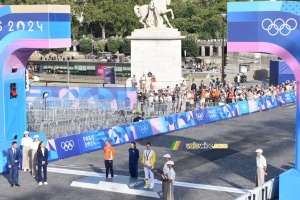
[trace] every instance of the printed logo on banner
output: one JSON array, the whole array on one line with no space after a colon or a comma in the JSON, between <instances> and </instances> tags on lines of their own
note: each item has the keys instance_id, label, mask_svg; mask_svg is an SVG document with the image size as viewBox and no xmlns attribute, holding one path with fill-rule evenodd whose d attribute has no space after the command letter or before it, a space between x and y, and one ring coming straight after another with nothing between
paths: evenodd
<instances>
[{"instance_id":1,"label":"printed logo on banner","mask_svg":"<svg viewBox=\"0 0 300 200\"><path fill-rule=\"evenodd\" d=\"M189 113L187 112L183 112L185 113L179 113L177 116L176 122L177 124L178 129L186 128L190 127L188 117Z\"/></svg>"},{"instance_id":2,"label":"printed logo on banner","mask_svg":"<svg viewBox=\"0 0 300 200\"><path fill-rule=\"evenodd\" d=\"M93 132L84 133L80 134L77 136L79 145L80 147L80 152L83 153L89 152L95 150L101 149L100 141L99 140L99 136L97 131L91 131Z\"/></svg>"},{"instance_id":3,"label":"printed logo on banner","mask_svg":"<svg viewBox=\"0 0 300 200\"><path fill-rule=\"evenodd\" d=\"M65 151L71 151L73 149L74 145L74 141L72 140L69 141L61 142L61 148Z\"/></svg>"},{"instance_id":4,"label":"printed logo on banner","mask_svg":"<svg viewBox=\"0 0 300 200\"><path fill-rule=\"evenodd\" d=\"M153 135L152 130L150 126L150 122L149 120L145 120L143 121L134 123L135 131L136 129L136 134L138 139L146 137L151 136Z\"/></svg>"},{"instance_id":5,"label":"printed logo on banner","mask_svg":"<svg viewBox=\"0 0 300 200\"><path fill-rule=\"evenodd\" d=\"M201 109L203 110L196 110L192 111L196 125L198 125L196 126L204 124L206 123L205 116L206 109Z\"/></svg>"},{"instance_id":6,"label":"printed logo on banner","mask_svg":"<svg viewBox=\"0 0 300 200\"><path fill-rule=\"evenodd\" d=\"M169 132L168 126L168 122L165 119L165 117L159 117L161 118L156 118L150 119L150 123L152 131L152 132L154 135L157 134L165 133Z\"/></svg>"},{"instance_id":7,"label":"printed logo on banner","mask_svg":"<svg viewBox=\"0 0 300 200\"><path fill-rule=\"evenodd\" d=\"M240 101L236 104L238 104L239 110L241 115L245 114L249 114L250 113L249 106L247 101Z\"/></svg>"},{"instance_id":8,"label":"printed logo on banner","mask_svg":"<svg viewBox=\"0 0 300 200\"><path fill-rule=\"evenodd\" d=\"M217 110L219 108L215 107L211 107L213 108L207 108L206 111L206 123L214 122L215 121L219 120L219 118Z\"/></svg>"},{"instance_id":9,"label":"printed logo on banner","mask_svg":"<svg viewBox=\"0 0 300 200\"><path fill-rule=\"evenodd\" d=\"M78 141L77 135L73 135L71 136L60 138L58 138L54 140L56 145L57 149L58 158L60 159L69 157L77 155L81 154L80 153L80 147Z\"/></svg>"}]
</instances>

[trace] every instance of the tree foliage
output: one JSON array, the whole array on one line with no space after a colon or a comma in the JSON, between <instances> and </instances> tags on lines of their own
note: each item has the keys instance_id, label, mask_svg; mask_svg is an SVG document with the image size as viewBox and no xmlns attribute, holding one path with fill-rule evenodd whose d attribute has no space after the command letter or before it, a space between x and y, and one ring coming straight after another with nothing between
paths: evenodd
<instances>
[{"instance_id":1,"label":"tree foliage","mask_svg":"<svg viewBox=\"0 0 300 200\"><path fill-rule=\"evenodd\" d=\"M94 50L97 52L103 52L105 48L105 44L104 41L100 40L98 40L96 45L94 46Z\"/></svg>"},{"instance_id":2,"label":"tree foliage","mask_svg":"<svg viewBox=\"0 0 300 200\"><path fill-rule=\"evenodd\" d=\"M87 54L92 52L92 44L90 39L89 39L83 38L85 39L81 39L79 42L79 50L84 53Z\"/></svg>"},{"instance_id":3,"label":"tree foliage","mask_svg":"<svg viewBox=\"0 0 300 200\"><path fill-rule=\"evenodd\" d=\"M106 43L108 51L112 52L113 53L117 53L115 52L119 51L122 41L122 39L118 37L110 37L107 41L107 43Z\"/></svg>"},{"instance_id":4,"label":"tree foliage","mask_svg":"<svg viewBox=\"0 0 300 200\"><path fill-rule=\"evenodd\" d=\"M182 40L182 52L183 50L182 54L184 57L184 51L186 51L186 56L189 57L194 57L198 56L199 52L199 46L197 40L197 38L193 35L190 34L185 37L186 38Z\"/></svg>"},{"instance_id":5,"label":"tree foliage","mask_svg":"<svg viewBox=\"0 0 300 200\"><path fill-rule=\"evenodd\" d=\"M126 38L124 38L121 43L120 48L120 53L124 53L126 55L130 55L131 53L131 41Z\"/></svg>"}]
</instances>

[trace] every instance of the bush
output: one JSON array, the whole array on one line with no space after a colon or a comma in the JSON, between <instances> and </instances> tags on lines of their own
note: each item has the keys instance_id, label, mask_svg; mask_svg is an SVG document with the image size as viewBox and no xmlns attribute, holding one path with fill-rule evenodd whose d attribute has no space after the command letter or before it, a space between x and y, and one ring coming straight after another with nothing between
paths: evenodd
<instances>
[{"instance_id":1,"label":"bush","mask_svg":"<svg viewBox=\"0 0 300 200\"><path fill-rule=\"evenodd\" d=\"M184 50L186 50L186 56L189 57L197 57L199 53L199 46L197 40L195 36L190 34L191 35L187 35L185 39L182 40L182 54L184 57Z\"/></svg>"},{"instance_id":2,"label":"bush","mask_svg":"<svg viewBox=\"0 0 300 200\"><path fill-rule=\"evenodd\" d=\"M117 37L110 37L107 41L107 43L106 43L108 51L113 53L113 54L117 52L118 51L119 51L122 41L121 38Z\"/></svg>"},{"instance_id":3,"label":"bush","mask_svg":"<svg viewBox=\"0 0 300 200\"><path fill-rule=\"evenodd\" d=\"M124 38L121 43L120 49L120 53L124 53L126 55L131 55L131 41L126 38Z\"/></svg>"},{"instance_id":4,"label":"bush","mask_svg":"<svg viewBox=\"0 0 300 200\"><path fill-rule=\"evenodd\" d=\"M87 54L92 52L92 45L91 40L87 39L83 39L79 41L79 50L84 53Z\"/></svg>"}]
</instances>

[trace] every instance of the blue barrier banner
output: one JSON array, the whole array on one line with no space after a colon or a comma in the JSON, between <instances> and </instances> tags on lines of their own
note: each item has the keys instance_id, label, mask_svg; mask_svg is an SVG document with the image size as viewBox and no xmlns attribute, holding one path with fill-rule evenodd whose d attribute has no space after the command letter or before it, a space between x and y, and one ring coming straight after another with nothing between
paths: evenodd
<instances>
[{"instance_id":1,"label":"blue barrier banner","mask_svg":"<svg viewBox=\"0 0 300 200\"><path fill-rule=\"evenodd\" d=\"M86 153L92 151L101 149L100 141L98 131L94 131L90 132L79 134L77 136L81 154Z\"/></svg>"},{"instance_id":2,"label":"blue barrier banner","mask_svg":"<svg viewBox=\"0 0 300 200\"><path fill-rule=\"evenodd\" d=\"M285 104L289 104L294 102L292 96L291 98L290 93L283 93L282 97L283 97Z\"/></svg>"},{"instance_id":3,"label":"blue barrier banner","mask_svg":"<svg viewBox=\"0 0 300 200\"><path fill-rule=\"evenodd\" d=\"M249 114L250 112L249 106L247 101L241 101L237 102L239 109L240 115Z\"/></svg>"},{"instance_id":4,"label":"blue barrier banner","mask_svg":"<svg viewBox=\"0 0 300 200\"><path fill-rule=\"evenodd\" d=\"M114 145L115 139L112 129L113 128L105 128L107 129L98 130L99 141L100 143L100 148L103 149L106 144L105 144L107 139L109 139L111 141L111 145Z\"/></svg>"},{"instance_id":5,"label":"blue barrier banner","mask_svg":"<svg viewBox=\"0 0 300 200\"><path fill-rule=\"evenodd\" d=\"M194 120L191 120L189 113L190 112L182 112L184 113L180 113L176 114L176 118L177 130L185 128L189 128L189 127L193 126L194 122Z\"/></svg>"},{"instance_id":6,"label":"blue barrier banner","mask_svg":"<svg viewBox=\"0 0 300 200\"><path fill-rule=\"evenodd\" d=\"M135 122L134 125L136 133L137 138L139 139L151 136L153 135L151 125L149 120L145 120L140 122Z\"/></svg>"},{"instance_id":7,"label":"blue barrier banner","mask_svg":"<svg viewBox=\"0 0 300 200\"><path fill-rule=\"evenodd\" d=\"M227 104L222 106L222 110L224 111L222 111L224 114L224 116L226 112L227 114L227 118L230 118L239 116L239 109L237 104L235 103L230 103L232 104Z\"/></svg>"},{"instance_id":8,"label":"blue barrier banner","mask_svg":"<svg viewBox=\"0 0 300 200\"><path fill-rule=\"evenodd\" d=\"M289 94L291 99L291 103L294 102L296 102L296 91L293 91L289 92Z\"/></svg>"},{"instance_id":9,"label":"blue barrier banner","mask_svg":"<svg viewBox=\"0 0 300 200\"><path fill-rule=\"evenodd\" d=\"M192 111L195 122L195 123L197 126L201 125L206 124L206 109L202 109L200 110L196 110Z\"/></svg>"},{"instance_id":10,"label":"blue barrier banner","mask_svg":"<svg viewBox=\"0 0 300 200\"><path fill-rule=\"evenodd\" d=\"M277 103L279 106L283 106L285 103L283 96L283 94L280 94L275 96L276 98Z\"/></svg>"},{"instance_id":11,"label":"blue barrier banner","mask_svg":"<svg viewBox=\"0 0 300 200\"><path fill-rule=\"evenodd\" d=\"M258 102L255 100L249 100L248 103L250 113L258 112L259 111Z\"/></svg>"},{"instance_id":12,"label":"blue barrier banner","mask_svg":"<svg viewBox=\"0 0 300 200\"><path fill-rule=\"evenodd\" d=\"M265 98L261 98L257 100L259 109L262 111L267 109L266 98L264 97Z\"/></svg>"},{"instance_id":13,"label":"blue barrier banner","mask_svg":"<svg viewBox=\"0 0 300 200\"><path fill-rule=\"evenodd\" d=\"M169 125L168 121L165 120L165 117L158 117L160 118L156 118L150 119L150 122L153 135L160 134L168 133L170 131L168 127Z\"/></svg>"},{"instance_id":14,"label":"blue barrier banner","mask_svg":"<svg viewBox=\"0 0 300 200\"><path fill-rule=\"evenodd\" d=\"M266 99L266 105L268 109L270 109L274 108L278 106L278 102L276 101L276 97L274 96L267 96Z\"/></svg>"},{"instance_id":15,"label":"blue barrier banner","mask_svg":"<svg viewBox=\"0 0 300 200\"><path fill-rule=\"evenodd\" d=\"M165 116L164 118L166 119L164 120L168 122L168 128L170 132L173 131L177 130L178 129L176 121L177 119L177 114L172 114L174 115Z\"/></svg>"},{"instance_id":16,"label":"blue barrier banner","mask_svg":"<svg viewBox=\"0 0 300 200\"><path fill-rule=\"evenodd\" d=\"M135 140L137 138L135 130L135 127L131 124L126 124L124 125L116 126L112 128L112 129L114 136L114 144L122 144L127 142L131 142ZM151 129L149 126L148 129ZM152 136L152 131L151 134Z\"/></svg>"},{"instance_id":17,"label":"blue barrier banner","mask_svg":"<svg viewBox=\"0 0 300 200\"><path fill-rule=\"evenodd\" d=\"M73 136L62 137L64 138L59 138L55 139L55 143L58 155L58 158L61 159L77 155L81 154L80 153L80 149L78 141L77 135L71 135Z\"/></svg>"},{"instance_id":18,"label":"blue barrier banner","mask_svg":"<svg viewBox=\"0 0 300 200\"><path fill-rule=\"evenodd\" d=\"M206 123L209 123L217 121L220 119L219 112L220 114L220 108L218 107L209 107L211 108L206 108Z\"/></svg>"}]
</instances>

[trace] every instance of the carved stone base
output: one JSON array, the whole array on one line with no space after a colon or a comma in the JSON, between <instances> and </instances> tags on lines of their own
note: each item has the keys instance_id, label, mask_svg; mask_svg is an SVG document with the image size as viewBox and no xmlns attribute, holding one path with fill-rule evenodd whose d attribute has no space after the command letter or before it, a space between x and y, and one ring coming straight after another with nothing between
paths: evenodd
<instances>
[{"instance_id":1,"label":"carved stone base","mask_svg":"<svg viewBox=\"0 0 300 200\"><path fill-rule=\"evenodd\" d=\"M131 75L135 74L138 82L138 88L140 85L139 81L144 72L146 77L150 71L156 78L156 84L155 88L158 89L166 88L168 86L173 89L177 83L179 86L183 79L182 77L181 62L181 40L184 38L177 29L165 28L146 28L144 29L137 29L133 31L131 36L127 38L131 40ZM151 77L147 77L147 88L150 88ZM131 86L130 82L131 78L127 82L127 86Z\"/></svg>"}]
</instances>

